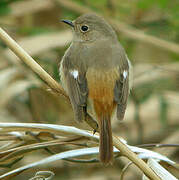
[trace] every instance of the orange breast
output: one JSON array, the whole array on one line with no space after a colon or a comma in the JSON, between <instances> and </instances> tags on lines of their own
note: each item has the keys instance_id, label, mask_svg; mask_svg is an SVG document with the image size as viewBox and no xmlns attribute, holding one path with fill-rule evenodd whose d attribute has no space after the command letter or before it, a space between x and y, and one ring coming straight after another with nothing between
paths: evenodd
<instances>
[{"instance_id":1,"label":"orange breast","mask_svg":"<svg viewBox=\"0 0 179 180\"><path fill-rule=\"evenodd\" d=\"M89 97L91 101L92 100L95 110L96 114L99 116L102 114L107 113L111 114L113 111L115 106L114 97L114 89L116 81L119 77L118 69L116 68L106 71L104 70L90 69L88 70L86 75L88 86L88 92L89 90L88 99Z\"/></svg>"}]
</instances>

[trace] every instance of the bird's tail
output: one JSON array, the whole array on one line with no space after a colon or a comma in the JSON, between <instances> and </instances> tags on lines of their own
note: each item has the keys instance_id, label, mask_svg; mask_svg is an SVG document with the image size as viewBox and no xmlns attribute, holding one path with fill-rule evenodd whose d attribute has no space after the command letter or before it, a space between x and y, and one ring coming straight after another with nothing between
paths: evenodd
<instances>
[{"instance_id":1,"label":"bird's tail","mask_svg":"<svg viewBox=\"0 0 179 180\"><path fill-rule=\"evenodd\" d=\"M113 160L113 146L112 135L111 122L110 115L101 115L99 118L99 123L100 139L99 151L100 153L100 160L103 164L108 165L106 164L111 164Z\"/></svg>"}]
</instances>

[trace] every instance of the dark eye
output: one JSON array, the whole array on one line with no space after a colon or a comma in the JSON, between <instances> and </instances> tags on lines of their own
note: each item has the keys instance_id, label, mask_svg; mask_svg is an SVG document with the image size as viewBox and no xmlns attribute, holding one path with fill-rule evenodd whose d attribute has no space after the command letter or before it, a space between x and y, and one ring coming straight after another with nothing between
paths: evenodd
<instances>
[{"instance_id":1,"label":"dark eye","mask_svg":"<svg viewBox=\"0 0 179 180\"><path fill-rule=\"evenodd\" d=\"M88 30L88 26L84 25L82 27L81 25L81 29L84 33L85 32Z\"/></svg>"}]
</instances>

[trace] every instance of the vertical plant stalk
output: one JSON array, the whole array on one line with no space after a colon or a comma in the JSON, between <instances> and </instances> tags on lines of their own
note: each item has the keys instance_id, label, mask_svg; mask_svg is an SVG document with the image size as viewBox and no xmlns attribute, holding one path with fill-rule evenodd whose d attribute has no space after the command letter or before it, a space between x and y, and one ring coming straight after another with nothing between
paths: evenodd
<instances>
[{"instance_id":1,"label":"vertical plant stalk","mask_svg":"<svg viewBox=\"0 0 179 180\"><path fill-rule=\"evenodd\" d=\"M14 53L38 75L39 75L42 80L48 84L50 88L64 96L69 99L62 87L37 63L36 62L33 58L18 45L1 27L0 29L0 38ZM113 136L113 142L116 148L119 149L121 153L129 159L135 164L144 172L146 176L153 180L161 180L148 165L133 152L118 138Z\"/></svg>"}]
</instances>

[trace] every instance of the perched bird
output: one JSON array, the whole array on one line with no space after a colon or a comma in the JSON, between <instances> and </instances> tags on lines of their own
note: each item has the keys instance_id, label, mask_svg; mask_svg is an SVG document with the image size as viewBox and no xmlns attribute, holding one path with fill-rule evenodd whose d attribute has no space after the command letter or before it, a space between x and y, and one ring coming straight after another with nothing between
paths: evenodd
<instances>
[{"instance_id":1,"label":"perched bird","mask_svg":"<svg viewBox=\"0 0 179 180\"><path fill-rule=\"evenodd\" d=\"M62 85L69 96L73 109L75 119L80 122L85 119L88 112L98 123L100 136L99 148L100 156L100 161L104 164L112 163L113 159L113 147L111 123L111 119L115 116L120 120L124 118L130 87L131 76L130 71L131 66L124 50L118 41L116 34L112 28L103 18L93 14L84 14L73 21L61 20L72 27L73 35L72 43L65 53L60 64L60 73Z\"/></svg>"}]
</instances>

